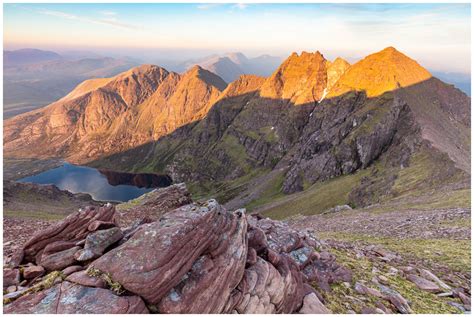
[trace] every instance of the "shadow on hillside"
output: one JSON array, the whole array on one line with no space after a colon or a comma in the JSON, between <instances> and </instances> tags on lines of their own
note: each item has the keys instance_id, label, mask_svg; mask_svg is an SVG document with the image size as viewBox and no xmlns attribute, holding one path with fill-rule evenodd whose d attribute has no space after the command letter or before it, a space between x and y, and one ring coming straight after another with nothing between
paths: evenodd
<instances>
[{"instance_id":1,"label":"shadow on hillside","mask_svg":"<svg viewBox=\"0 0 474 317\"><path fill-rule=\"evenodd\" d=\"M403 138L411 138L410 133L403 134L405 121L415 120L421 128L421 134L436 148L445 153L462 169L467 171L470 166L470 150L469 146L470 130L470 99L461 91L434 78L369 99L363 91L351 92L325 100L296 106L288 100L263 98L254 92L222 99L213 106L205 118L185 125L153 142L97 160L86 163L91 166L133 172L171 173L174 181L195 181L218 182L234 180L250 175L256 170L282 169L288 182L288 175L294 178L295 184L286 184L290 192L303 189L303 181L315 182L354 172L371 164L387 151L393 142L408 143ZM395 103L408 104L409 114L400 115L399 121L393 123L384 111L392 111ZM406 164L411 149L390 154L396 156L391 164ZM367 157L363 157L358 153L359 141L367 143ZM384 124L390 127L390 134L384 130ZM360 141L350 140L351 136ZM301 173L302 177L293 174Z\"/></svg>"}]
</instances>

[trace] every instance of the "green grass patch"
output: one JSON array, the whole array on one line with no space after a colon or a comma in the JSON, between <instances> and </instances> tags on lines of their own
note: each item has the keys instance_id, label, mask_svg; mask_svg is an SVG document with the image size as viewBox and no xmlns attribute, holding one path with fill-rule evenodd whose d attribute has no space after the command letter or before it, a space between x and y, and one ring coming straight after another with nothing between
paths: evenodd
<instances>
[{"instance_id":1,"label":"green grass patch","mask_svg":"<svg viewBox=\"0 0 474 317\"><path fill-rule=\"evenodd\" d=\"M282 191L282 187L284 180L284 173L280 173L273 179L269 182L259 198L252 201L244 207L251 211L257 207L273 201L274 200L284 196L284 194Z\"/></svg>"},{"instance_id":2,"label":"green grass patch","mask_svg":"<svg viewBox=\"0 0 474 317\"><path fill-rule=\"evenodd\" d=\"M356 241L368 244L377 244L404 255L406 258L414 257L427 260L434 263L438 263L448 267L453 270L461 272L470 272L471 254L471 245L470 240L434 239L404 239L384 237L375 237L367 235L356 234L337 232L326 232L318 234L321 238L355 242Z\"/></svg>"},{"instance_id":3,"label":"green grass patch","mask_svg":"<svg viewBox=\"0 0 474 317\"><path fill-rule=\"evenodd\" d=\"M440 224L441 227L456 228L471 228L471 218L460 218L456 219L453 219L441 221Z\"/></svg>"},{"instance_id":4,"label":"green grass patch","mask_svg":"<svg viewBox=\"0 0 474 317\"><path fill-rule=\"evenodd\" d=\"M193 200L203 200L212 198L216 199L220 203L224 203L230 200L243 191L244 191L249 182L254 178L269 170L258 169L254 169L249 173L236 179L222 182L195 182L187 184L188 189L192 195Z\"/></svg>"},{"instance_id":5,"label":"green grass patch","mask_svg":"<svg viewBox=\"0 0 474 317\"><path fill-rule=\"evenodd\" d=\"M263 215L267 216L273 219L282 219L300 214L303 215L312 215L321 213L328 209L338 205L348 204L348 196L352 189L359 184L362 177L368 174L368 170L361 170L354 174L342 176L323 182L319 182L312 185L305 191L277 198L266 206L264 205L259 208L263 211Z\"/></svg>"},{"instance_id":6,"label":"green grass patch","mask_svg":"<svg viewBox=\"0 0 474 317\"><path fill-rule=\"evenodd\" d=\"M22 218L32 219L47 220L59 220L64 219L67 215L54 214L50 213L35 211L23 211L15 210L4 210L3 212L3 216L5 217Z\"/></svg>"},{"instance_id":7,"label":"green grass patch","mask_svg":"<svg viewBox=\"0 0 474 317\"><path fill-rule=\"evenodd\" d=\"M392 276L386 275L392 288L401 294L410 304L410 306L415 314L445 314L460 313L460 311L446 302L451 301L461 302L458 300L443 298L438 297L434 294L418 289L415 284L405 279L398 275Z\"/></svg>"},{"instance_id":8,"label":"green grass patch","mask_svg":"<svg viewBox=\"0 0 474 317\"><path fill-rule=\"evenodd\" d=\"M330 248L330 252L336 256L336 261L350 269L353 273L353 281L352 288L346 288L342 283L338 284L332 285L332 292L323 294L328 303L325 305L335 313L346 313L350 309L360 313L363 306L368 306L375 307L375 302L380 301L389 307L389 304L378 298L368 295L359 295L353 288L355 281L366 281L366 286L376 289L379 289L375 284L371 282L373 276L372 269L375 264L365 257L358 258L353 254L340 250L334 248ZM410 306L414 313L437 314L460 313L457 309L446 303L449 301L460 301L450 298L439 298L434 294L418 289L416 285L398 275L388 275L389 265L381 262L376 265L380 272L377 274L384 275L389 281L389 287L399 293L410 302ZM358 300L348 300L348 298L356 299Z\"/></svg>"}]
</instances>

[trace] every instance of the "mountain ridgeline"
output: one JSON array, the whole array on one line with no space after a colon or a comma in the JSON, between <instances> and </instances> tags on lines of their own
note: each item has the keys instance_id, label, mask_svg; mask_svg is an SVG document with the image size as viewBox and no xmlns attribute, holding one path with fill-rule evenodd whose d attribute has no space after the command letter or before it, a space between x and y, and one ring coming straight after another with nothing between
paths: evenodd
<instances>
[{"instance_id":1,"label":"mountain ridgeline","mask_svg":"<svg viewBox=\"0 0 474 317\"><path fill-rule=\"evenodd\" d=\"M187 181L198 193L215 195L230 206L246 205L272 195L288 194L307 189L313 184L346 175L362 174L348 188L346 193L348 202L361 206L406 194L412 189L427 190L469 179L470 161L470 98L459 90L437 79L415 61L390 46L352 65L340 58L332 62L319 53L292 54L268 78L244 74L228 85L214 73L197 66L182 74L173 73L157 66L143 65L111 78L88 80L76 87L70 94L45 108L14 117L4 122L4 155L8 158L63 158L71 162L135 172L151 172L170 175L174 182Z\"/></svg>"}]
</instances>

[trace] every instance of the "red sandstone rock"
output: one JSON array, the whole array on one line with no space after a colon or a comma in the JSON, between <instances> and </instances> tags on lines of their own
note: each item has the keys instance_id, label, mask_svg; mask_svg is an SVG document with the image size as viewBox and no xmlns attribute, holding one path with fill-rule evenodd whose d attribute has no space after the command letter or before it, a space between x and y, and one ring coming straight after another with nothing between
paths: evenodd
<instances>
[{"instance_id":1,"label":"red sandstone rock","mask_svg":"<svg viewBox=\"0 0 474 317\"><path fill-rule=\"evenodd\" d=\"M23 277L28 280L29 280L33 279L44 274L45 270L42 266L38 266L32 265L34 266L29 266L25 267L23 273Z\"/></svg>"},{"instance_id":2,"label":"red sandstone rock","mask_svg":"<svg viewBox=\"0 0 474 317\"><path fill-rule=\"evenodd\" d=\"M428 280L419 276L413 274L409 274L407 277L408 280L414 283L417 287L421 289L429 292L436 293L441 291L440 287L435 283Z\"/></svg>"},{"instance_id":3,"label":"red sandstone rock","mask_svg":"<svg viewBox=\"0 0 474 317\"><path fill-rule=\"evenodd\" d=\"M38 263L46 269L46 271L50 271L61 270L75 263L76 261L74 256L76 252L80 250L80 247L75 246L75 247L62 251L42 256L40 262Z\"/></svg>"},{"instance_id":4,"label":"red sandstone rock","mask_svg":"<svg viewBox=\"0 0 474 317\"><path fill-rule=\"evenodd\" d=\"M104 230L100 230L89 234L86 239L84 249L77 252L75 256L76 260L81 261L85 261L97 258L102 255L105 250L110 246L121 239L122 239L123 235L122 231L118 227L114 227L109 229Z\"/></svg>"},{"instance_id":5,"label":"red sandstone rock","mask_svg":"<svg viewBox=\"0 0 474 317\"><path fill-rule=\"evenodd\" d=\"M85 286L101 288L106 288L106 283L101 279L96 277L88 276L85 270L82 271L80 271L70 274L66 279L67 281Z\"/></svg>"},{"instance_id":6,"label":"red sandstone rock","mask_svg":"<svg viewBox=\"0 0 474 317\"><path fill-rule=\"evenodd\" d=\"M242 227L245 218L226 211L212 199L203 206L195 205L187 205L167 214L157 222L145 225L124 244L112 250L92 263L93 267L110 274L113 280L121 284L127 290L139 295L151 304L158 304L182 280L184 275L190 271L196 261L202 256L216 254L216 247L220 245L225 248L222 239L228 238L234 234L228 228L235 230L237 224ZM246 250L241 251L245 263Z\"/></svg>"},{"instance_id":7,"label":"red sandstone rock","mask_svg":"<svg viewBox=\"0 0 474 317\"><path fill-rule=\"evenodd\" d=\"M33 313L40 314L118 314L131 314L148 313L148 310L142 300L137 296L117 296L112 291L100 288L95 288L87 287L67 282L63 282L43 291L22 296L10 304L4 306L4 313L9 314L29 314Z\"/></svg>"},{"instance_id":8,"label":"red sandstone rock","mask_svg":"<svg viewBox=\"0 0 474 317\"><path fill-rule=\"evenodd\" d=\"M73 273L80 271L84 269L82 266L78 265L73 265L75 266L70 266L62 270L62 273L66 276L67 276Z\"/></svg>"},{"instance_id":9,"label":"red sandstone rock","mask_svg":"<svg viewBox=\"0 0 474 317\"><path fill-rule=\"evenodd\" d=\"M18 285L20 282L20 271L17 269L4 268L3 271L3 287L4 289L10 286L14 285Z\"/></svg>"},{"instance_id":10,"label":"red sandstone rock","mask_svg":"<svg viewBox=\"0 0 474 317\"><path fill-rule=\"evenodd\" d=\"M190 271L184 275L179 284L176 286L163 298L158 306L160 313L220 313L224 312L226 303L231 293L239 283L243 274L247 257L247 242L246 238L247 226L246 216L243 210L238 210L233 213L225 211L217 211L223 219L221 230L222 236L216 239L216 243L208 249L194 262Z\"/></svg>"},{"instance_id":11,"label":"red sandstone rock","mask_svg":"<svg viewBox=\"0 0 474 317\"><path fill-rule=\"evenodd\" d=\"M314 293L312 293L305 296L303 301L303 305L299 312L299 313L306 314L330 314L331 312L330 310L325 307Z\"/></svg>"},{"instance_id":12,"label":"red sandstone rock","mask_svg":"<svg viewBox=\"0 0 474 317\"><path fill-rule=\"evenodd\" d=\"M98 208L96 207L87 207L85 210L81 210L70 215L63 220L37 233L27 242L23 248L24 252L24 257L26 261L32 261L38 253L51 243L59 241L72 242L76 242L85 238L89 232L88 227L90 224L96 221L102 221L109 222L113 219L115 212L115 208L110 205Z\"/></svg>"}]
</instances>

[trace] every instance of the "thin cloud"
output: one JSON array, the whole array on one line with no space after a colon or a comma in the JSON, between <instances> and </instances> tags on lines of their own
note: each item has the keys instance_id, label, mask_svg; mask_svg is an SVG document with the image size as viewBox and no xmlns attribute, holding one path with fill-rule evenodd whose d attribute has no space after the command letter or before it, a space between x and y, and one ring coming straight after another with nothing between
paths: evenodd
<instances>
[{"instance_id":1,"label":"thin cloud","mask_svg":"<svg viewBox=\"0 0 474 317\"><path fill-rule=\"evenodd\" d=\"M236 3L238 4L234 4L233 7L234 8L242 10L246 9L248 6L248 4L244 3Z\"/></svg>"},{"instance_id":2,"label":"thin cloud","mask_svg":"<svg viewBox=\"0 0 474 317\"><path fill-rule=\"evenodd\" d=\"M219 6L222 4L216 3L210 3L206 4L201 4L197 5L197 8L201 10L206 10L214 8Z\"/></svg>"},{"instance_id":3,"label":"thin cloud","mask_svg":"<svg viewBox=\"0 0 474 317\"><path fill-rule=\"evenodd\" d=\"M129 24L118 21L115 17L111 17L100 19L79 16L72 14L60 11L52 10L47 10L44 9L37 11L41 14L62 18L72 20L95 24L111 26L124 29L135 30L139 29L139 27Z\"/></svg>"},{"instance_id":4,"label":"thin cloud","mask_svg":"<svg viewBox=\"0 0 474 317\"><path fill-rule=\"evenodd\" d=\"M100 11L101 14L107 16L117 16L118 14L117 12L111 11Z\"/></svg>"}]
</instances>

